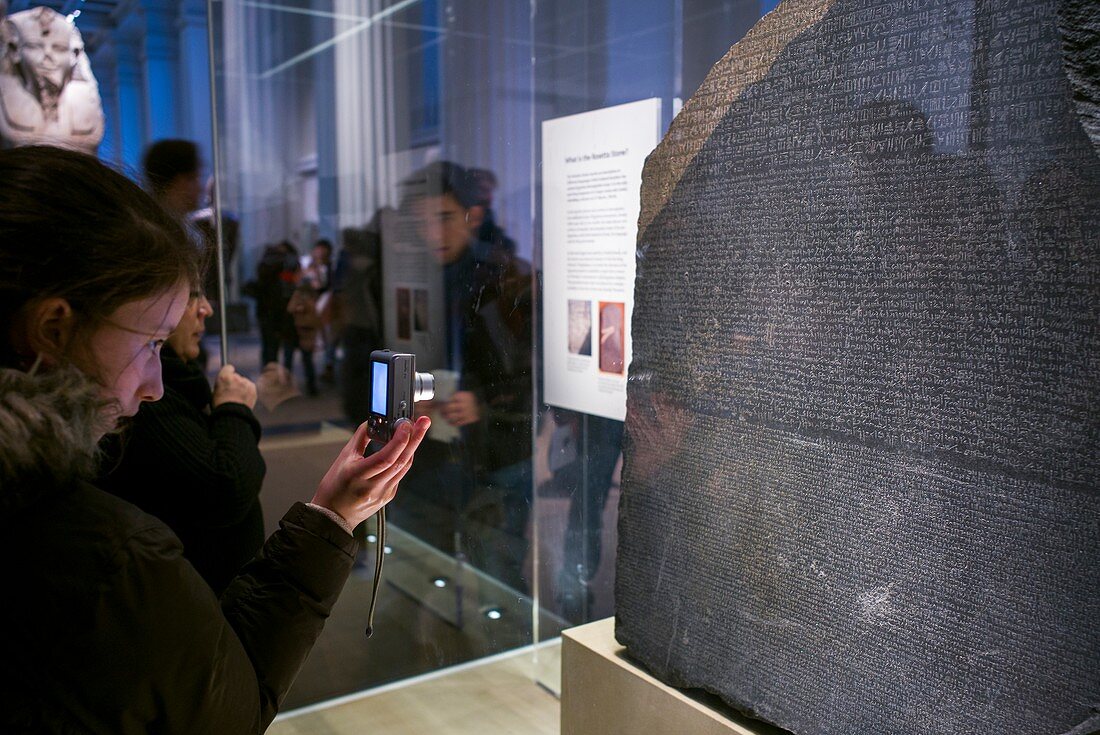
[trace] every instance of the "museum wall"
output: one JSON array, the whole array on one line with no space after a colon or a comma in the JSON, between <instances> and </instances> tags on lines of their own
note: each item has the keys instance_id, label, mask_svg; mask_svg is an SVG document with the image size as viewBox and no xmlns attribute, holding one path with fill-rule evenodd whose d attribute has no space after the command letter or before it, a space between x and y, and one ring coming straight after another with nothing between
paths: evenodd
<instances>
[{"instance_id":1,"label":"museum wall","mask_svg":"<svg viewBox=\"0 0 1100 735\"><path fill-rule=\"evenodd\" d=\"M163 138L180 137L195 140L208 157L211 150L211 118L207 40L206 3L202 0L153 1L121 3L109 20L96 20L89 14L75 19L84 34L93 70L99 83L106 119L106 133L99 151L100 157L133 172L139 171L142 150L152 141Z\"/></svg>"},{"instance_id":2,"label":"museum wall","mask_svg":"<svg viewBox=\"0 0 1100 735\"><path fill-rule=\"evenodd\" d=\"M316 43L310 18L294 17L295 22L284 22L282 17L242 3L226 3L217 47L225 50L217 61L225 86L225 116L219 119L221 148L224 158L222 181L226 208L240 218L242 251L238 266L242 276L254 271L254 254L263 244L289 238L300 243L308 233L303 232L301 189L303 168L308 168L310 157L316 154L316 138L312 68L311 63L285 64L299 54L306 53ZM263 44L253 42L263 37Z\"/></svg>"}]
</instances>

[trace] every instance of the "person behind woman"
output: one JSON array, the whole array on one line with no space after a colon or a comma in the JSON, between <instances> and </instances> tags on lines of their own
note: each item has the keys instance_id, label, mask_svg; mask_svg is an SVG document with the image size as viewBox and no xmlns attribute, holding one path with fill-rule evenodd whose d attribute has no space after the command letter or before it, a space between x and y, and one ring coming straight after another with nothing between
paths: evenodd
<instances>
[{"instance_id":1,"label":"person behind woman","mask_svg":"<svg viewBox=\"0 0 1100 735\"><path fill-rule=\"evenodd\" d=\"M258 447L262 428L252 411L257 397L256 386L229 365L220 368L213 391L198 361L206 318L213 312L209 302L200 290L191 293L184 315L160 351L165 396L161 400L142 405L125 435L110 436L99 484L104 489L127 500L165 522L181 540L186 557L218 595L264 544L264 525L259 496L266 468Z\"/></svg>"},{"instance_id":2,"label":"person behind woman","mask_svg":"<svg viewBox=\"0 0 1100 735\"><path fill-rule=\"evenodd\" d=\"M303 278L298 284L287 306L287 312L291 315L295 330L295 339L285 343L284 365L290 373L293 368L293 356L296 350L302 353L303 368L306 381L306 391L309 396L318 396L314 358L322 327L322 321L317 309L318 292L309 280Z\"/></svg>"},{"instance_id":3,"label":"person behind woman","mask_svg":"<svg viewBox=\"0 0 1100 735\"><path fill-rule=\"evenodd\" d=\"M256 558L232 582L219 600L183 556L179 540L158 520L89 484L99 440L146 401L158 400L162 392L159 351L185 311L195 276L190 248L180 227L131 182L85 155L51 149L27 148L0 151L0 365L0 558L6 601L0 608L0 733L257 733L266 730L330 611L352 567L356 546L349 530L391 500L429 423L402 427L392 442L365 458L366 430L361 426L320 482L310 504L295 504Z\"/></svg>"},{"instance_id":4,"label":"person behind woman","mask_svg":"<svg viewBox=\"0 0 1100 735\"><path fill-rule=\"evenodd\" d=\"M261 338L261 366L265 367L270 363L277 362L282 339L282 329L287 317L286 310L289 299L288 285L283 282L282 276L287 259L289 242L265 245L257 265L256 278L245 284L242 290L243 294L255 300L255 312Z\"/></svg>"}]
</instances>

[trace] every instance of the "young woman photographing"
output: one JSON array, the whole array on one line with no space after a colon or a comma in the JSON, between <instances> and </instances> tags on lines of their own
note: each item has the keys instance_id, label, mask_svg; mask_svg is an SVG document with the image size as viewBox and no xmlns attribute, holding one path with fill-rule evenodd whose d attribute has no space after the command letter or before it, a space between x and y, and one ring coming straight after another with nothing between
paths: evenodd
<instances>
[{"instance_id":1,"label":"young woman photographing","mask_svg":"<svg viewBox=\"0 0 1100 735\"><path fill-rule=\"evenodd\" d=\"M295 504L259 554L228 586L220 601L183 556L179 540L160 521L91 485L99 439L162 392L159 350L184 313L196 278L191 247L180 227L134 184L89 157L45 147L0 151L0 398L0 573L7 597L0 609L0 733L259 733L266 729L329 613L352 566L356 544L349 531L392 499L428 426L425 419L405 428L381 451L365 459L366 431L361 427L320 482L310 504Z\"/></svg>"}]
</instances>

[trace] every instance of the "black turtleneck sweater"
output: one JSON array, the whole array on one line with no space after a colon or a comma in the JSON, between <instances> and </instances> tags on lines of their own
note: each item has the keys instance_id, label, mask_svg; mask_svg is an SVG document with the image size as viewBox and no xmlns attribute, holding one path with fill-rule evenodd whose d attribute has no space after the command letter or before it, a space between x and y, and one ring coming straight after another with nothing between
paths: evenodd
<instances>
[{"instance_id":1,"label":"black turtleneck sweater","mask_svg":"<svg viewBox=\"0 0 1100 735\"><path fill-rule=\"evenodd\" d=\"M267 469L258 448L261 428L251 409L240 403L225 403L211 410L212 390L198 364L184 361L166 345L161 354L165 395L159 402L143 404L131 427L120 437L115 437L105 446L106 456L98 485L164 521L182 541L187 558L218 595L263 545L264 531L259 493Z\"/></svg>"}]
</instances>

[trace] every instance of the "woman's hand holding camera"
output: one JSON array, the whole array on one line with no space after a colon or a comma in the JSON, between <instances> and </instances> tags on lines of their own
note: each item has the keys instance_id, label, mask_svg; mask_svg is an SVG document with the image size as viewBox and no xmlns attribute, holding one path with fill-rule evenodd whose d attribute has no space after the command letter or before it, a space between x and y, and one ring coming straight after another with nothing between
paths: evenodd
<instances>
[{"instance_id":1,"label":"woman's hand holding camera","mask_svg":"<svg viewBox=\"0 0 1100 735\"><path fill-rule=\"evenodd\" d=\"M353 527L370 517L394 498L399 483L411 466L414 455L430 425L430 419L421 416L413 423L403 423L396 431L393 438L379 451L367 457L362 456L369 441L367 423L362 424L345 446L320 483L312 502L337 513Z\"/></svg>"}]
</instances>

